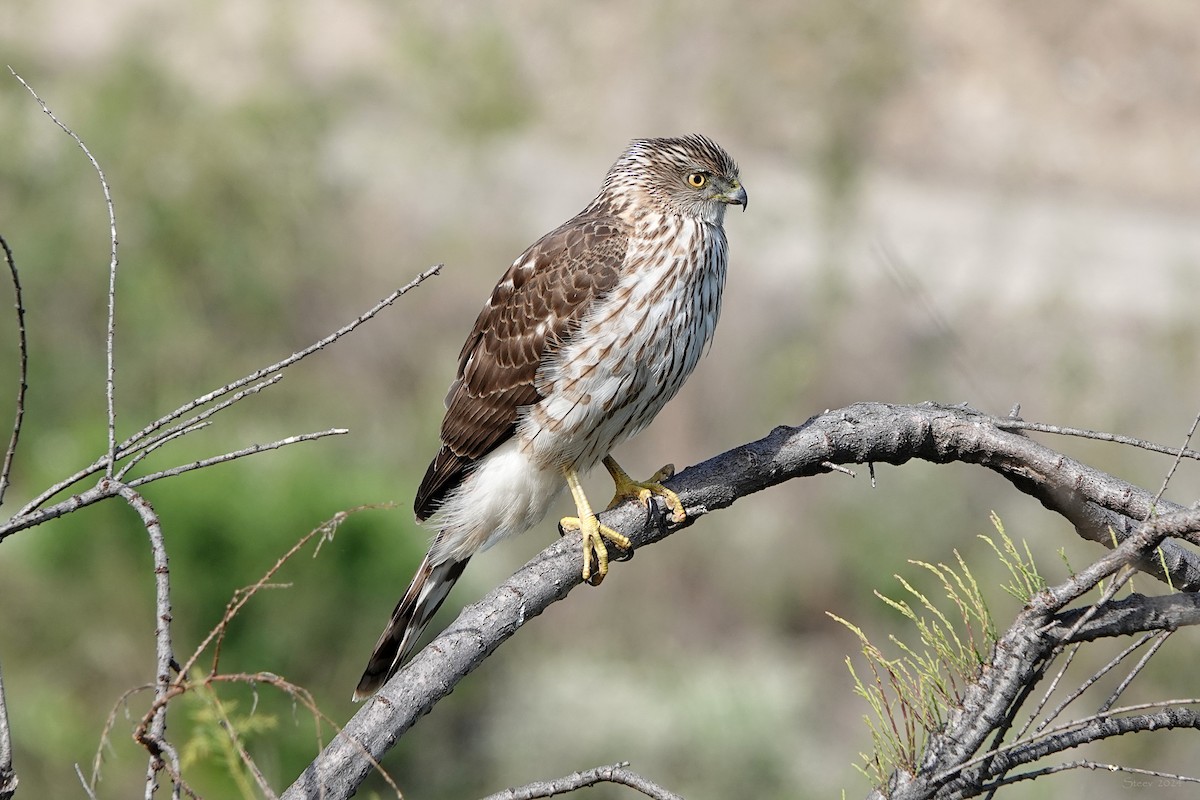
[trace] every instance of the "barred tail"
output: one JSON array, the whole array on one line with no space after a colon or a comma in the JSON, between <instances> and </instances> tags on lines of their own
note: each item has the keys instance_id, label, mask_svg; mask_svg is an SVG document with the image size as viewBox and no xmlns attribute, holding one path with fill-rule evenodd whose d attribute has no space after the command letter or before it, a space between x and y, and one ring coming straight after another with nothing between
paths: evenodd
<instances>
[{"instance_id":1,"label":"barred tail","mask_svg":"<svg viewBox=\"0 0 1200 800\"><path fill-rule=\"evenodd\" d=\"M390 621L377 643L353 696L355 701L364 700L376 691L394 675L412 652L422 632L441 605L467 565L469 559L432 564L427 554L405 594L394 610Z\"/></svg>"}]
</instances>

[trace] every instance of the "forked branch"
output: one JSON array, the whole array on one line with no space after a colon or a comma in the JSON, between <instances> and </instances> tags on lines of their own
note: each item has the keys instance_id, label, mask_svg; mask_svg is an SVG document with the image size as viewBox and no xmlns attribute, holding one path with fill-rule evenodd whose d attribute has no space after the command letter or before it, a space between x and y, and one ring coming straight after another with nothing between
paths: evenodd
<instances>
[{"instance_id":1,"label":"forked branch","mask_svg":"<svg viewBox=\"0 0 1200 800\"><path fill-rule=\"evenodd\" d=\"M764 438L729 451L683 471L665 483L684 503L688 518L681 525L666 525L661 516L627 504L602 514L602 522L628 536L639 550L687 527L710 512L726 508L744 496L794 478L821 474L837 464L885 463L900 465L917 458L937 463L962 462L985 466L1071 521L1085 538L1097 538L1096 525L1109 524L1118 541L1133 540L1110 555L1113 571L1126 562L1190 592L1200 586L1200 558L1163 536L1186 527L1177 519L1160 527L1140 525L1155 506L1161 515L1182 509L1161 500L1156 507L1151 493L1061 455L1019 433L1003 430L997 419L968 408L931 405L910 406L864 403L815 416L799 427L778 427ZM483 599L469 607L366 704L286 792L284 798L345 797L354 791L372 766L422 716L525 623L565 596L581 582L580 540L576 534L556 541ZM1052 595L1054 601L1029 612L1041 628L1096 574L1089 574ZM988 718L993 724L1003 719L1006 700ZM953 763L965 761L983 742L979 739ZM1013 654L1022 664L1038 662L1030 653ZM1103 614L1092 619L1096 625L1118 623ZM1162 558L1151 556L1156 542L1161 542ZM1074 618L1077 633L1092 630ZM973 709L989 701L980 696Z\"/></svg>"}]
</instances>

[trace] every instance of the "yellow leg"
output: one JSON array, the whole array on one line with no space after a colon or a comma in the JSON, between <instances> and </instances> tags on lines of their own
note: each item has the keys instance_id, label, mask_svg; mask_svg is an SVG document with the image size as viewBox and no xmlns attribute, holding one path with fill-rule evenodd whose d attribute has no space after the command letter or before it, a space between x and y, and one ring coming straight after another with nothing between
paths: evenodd
<instances>
[{"instance_id":1,"label":"yellow leg","mask_svg":"<svg viewBox=\"0 0 1200 800\"><path fill-rule=\"evenodd\" d=\"M683 522L687 515L676 493L662 485L661 481L668 479L674 474L674 466L669 463L644 482L633 480L610 455L603 458L603 463L615 482L615 494L608 508L612 508L628 499L635 499L648 507L652 496L657 495L663 498L672 513L671 521L677 523Z\"/></svg>"},{"instance_id":2,"label":"yellow leg","mask_svg":"<svg viewBox=\"0 0 1200 800\"><path fill-rule=\"evenodd\" d=\"M587 499L580 484L578 475L574 468L565 467L563 473L576 505L578 517L563 517L559 524L564 531L579 530L582 536L583 563L582 578L591 585L600 585L607 572L609 559L604 540L607 539L622 550L629 550L632 546L628 538L608 527L600 524Z\"/></svg>"}]
</instances>

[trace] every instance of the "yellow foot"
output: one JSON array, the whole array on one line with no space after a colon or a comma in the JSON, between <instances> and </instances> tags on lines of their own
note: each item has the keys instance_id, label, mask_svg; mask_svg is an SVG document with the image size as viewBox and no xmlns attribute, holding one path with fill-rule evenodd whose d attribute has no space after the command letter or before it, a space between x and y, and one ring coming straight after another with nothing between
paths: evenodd
<instances>
[{"instance_id":1,"label":"yellow foot","mask_svg":"<svg viewBox=\"0 0 1200 800\"><path fill-rule=\"evenodd\" d=\"M613 499L607 508L610 509L629 499L635 499L645 506L650 507L651 497L656 495L662 497L671 512L670 522L680 523L685 520L686 514L682 504L676 493L662 485L662 481L674 476L674 465L668 463L645 482L633 480L611 456L606 456L603 460L604 465L614 480L615 492Z\"/></svg>"},{"instance_id":2,"label":"yellow foot","mask_svg":"<svg viewBox=\"0 0 1200 800\"><path fill-rule=\"evenodd\" d=\"M594 586L598 586L602 582L608 571L609 556L604 540L608 540L617 547L627 551L631 549L632 545L629 539L611 528L600 524L596 516L589 513L582 517L566 517L561 519L559 525L565 531L579 530L582 536L583 564L582 574L583 580Z\"/></svg>"}]
</instances>

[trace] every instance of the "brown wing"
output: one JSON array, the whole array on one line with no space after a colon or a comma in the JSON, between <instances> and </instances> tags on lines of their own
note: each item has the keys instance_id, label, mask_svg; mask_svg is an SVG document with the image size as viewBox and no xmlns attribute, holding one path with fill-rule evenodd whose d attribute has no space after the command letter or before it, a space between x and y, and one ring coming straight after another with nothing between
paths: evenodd
<instances>
[{"instance_id":1,"label":"brown wing","mask_svg":"<svg viewBox=\"0 0 1200 800\"><path fill-rule=\"evenodd\" d=\"M580 215L543 237L518 258L496 286L461 351L457 376L447 397L447 411L441 427L442 447L431 463L418 490L413 508L421 521L431 516L445 496L461 482L474 463L513 435L520 409L541 399L533 384L542 361L569 337L586 311L616 285L629 241L625 224L614 218Z\"/></svg>"}]
</instances>

